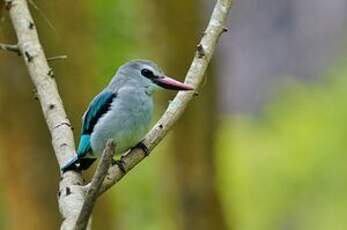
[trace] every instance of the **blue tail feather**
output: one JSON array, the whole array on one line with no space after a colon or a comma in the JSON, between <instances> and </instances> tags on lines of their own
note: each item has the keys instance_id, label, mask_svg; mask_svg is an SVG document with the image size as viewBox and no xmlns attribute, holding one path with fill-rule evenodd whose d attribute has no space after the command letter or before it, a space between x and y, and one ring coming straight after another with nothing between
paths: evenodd
<instances>
[{"instance_id":1,"label":"blue tail feather","mask_svg":"<svg viewBox=\"0 0 347 230\"><path fill-rule=\"evenodd\" d=\"M86 134L83 134L82 136L81 134L79 146L77 151L77 155L80 157L82 157L86 155L87 153L91 151L90 139L90 135Z\"/></svg>"},{"instance_id":2,"label":"blue tail feather","mask_svg":"<svg viewBox=\"0 0 347 230\"><path fill-rule=\"evenodd\" d=\"M77 152L78 153L61 168L62 171L65 172L69 170L84 170L88 168L95 160L94 158L85 158L88 152L91 152L90 139L90 135L86 134L85 134L81 136L79 146Z\"/></svg>"},{"instance_id":3,"label":"blue tail feather","mask_svg":"<svg viewBox=\"0 0 347 230\"><path fill-rule=\"evenodd\" d=\"M77 164L79 160L79 156L77 155L75 155L72 159L67 162L61 169L64 173L65 172L69 170L79 169L77 168L79 167L75 164Z\"/></svg>"}]
</instances>

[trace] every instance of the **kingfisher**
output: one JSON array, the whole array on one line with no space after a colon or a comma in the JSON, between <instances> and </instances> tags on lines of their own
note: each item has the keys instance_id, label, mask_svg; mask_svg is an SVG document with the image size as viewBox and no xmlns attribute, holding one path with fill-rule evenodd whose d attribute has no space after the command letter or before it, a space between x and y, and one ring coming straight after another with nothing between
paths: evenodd
<instances>
[{"instance_id":1,"label":"kingfisher","mask_svg":"<svg viewBox=\"0 0 347 230\"><path fill-rule=\"evenodd\" d=\"M121 154L132 148L142 148L146 154L148 149L142 142L145 135L149 130L153 114L154 103L153 100L153 93L159 89L182 90L193 90L192 86L178 81L166 76L158 65L149 60L133 60L121 66L116 73L108 85L92 100L82 118L82 125L78 149L74 157L67 162L61 169L63 173L70 170L86 170L102 153L107 141L111 138L116 146L115 154Z\"/></svg>"}]
</instances>

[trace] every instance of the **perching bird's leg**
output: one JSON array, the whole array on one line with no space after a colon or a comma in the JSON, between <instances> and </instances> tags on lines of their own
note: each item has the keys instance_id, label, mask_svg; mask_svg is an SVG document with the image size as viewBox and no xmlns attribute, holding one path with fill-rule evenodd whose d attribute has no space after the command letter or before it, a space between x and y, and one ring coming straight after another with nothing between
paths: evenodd
<instances>
[{"instance_id":1,"label":"perching bird's leg","mask_svg":"<svg viewBox=\"0 0 347 230\"><path fill-rule=\"evenodd\" d=\"M123 159L121 158L118 160L116 160L112 159L112 163L110 164L114 165L118 165L119 168L122 172L124 175L126 172L125 163Z\"/></svg>"},{"instance_id":2,"label":"perching bird's leg","mask_svg":"<svg viewBox=\"0 0 347 230\"><path fill-rule=\"evenodd\" d=\"M132 150L138 148L142 150L143 150L143 151L146 158L149 154L149 150L145 144L141 141L142 142L140 142L135 146L130 150Z\"/></svg>"}]
</instances>

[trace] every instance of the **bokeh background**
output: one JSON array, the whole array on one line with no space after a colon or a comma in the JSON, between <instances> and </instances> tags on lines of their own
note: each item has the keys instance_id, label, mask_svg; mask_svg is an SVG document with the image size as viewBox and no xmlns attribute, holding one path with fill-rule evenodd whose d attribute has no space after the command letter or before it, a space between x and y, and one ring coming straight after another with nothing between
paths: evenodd
<instances>
[{"instance_id":1,"label":"bokeh background","mask_svg":"<svg viewBox=\"0 0 347 230\"><path fill-rule=\"evenodd\" d=\"M151 155L97 203L93 224L95 229L137 229L152 230L167 229L298 230L347 230L347 78L346 51L347 25L347 0L235 0L228 26L231 30L223 35L200 93L170 134ZM194 0L118 0L54 1L32 0L30 5L47 56L68 55L68 59L51 62L67 112L73 124L75 137L79 135L81 117L89 102L111 78L119 65L134 58L147 58L155 61L170 75L183 80L197 44L208 20L214 1ZM58 168L50 143L50 138L23 61L16 54L0 51L0 229L58 229L60 221L56 198L59 177ZM17 42L7 14L1 11L0 41L6 43ZM174 92L161 92L157 97L157 118L163 112Z\"/></svg>"}]
</instances>

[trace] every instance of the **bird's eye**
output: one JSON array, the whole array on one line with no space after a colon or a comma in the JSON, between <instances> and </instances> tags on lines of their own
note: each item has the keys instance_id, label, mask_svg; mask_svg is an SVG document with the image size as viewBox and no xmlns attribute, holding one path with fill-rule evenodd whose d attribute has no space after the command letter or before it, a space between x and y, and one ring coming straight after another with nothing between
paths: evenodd
<instances>
[{"instance_id":1,"label":"bird's eye","mask_svg":"<svg viewBox=\"0 0 347 230\"><path fill-rule=\"evenodd\" d=\"M155 77L153 72L151 70L147 69L143 69L142 68L141 73L144 77L150 78L154 78Z\"/></svg>"}]
</instances>

